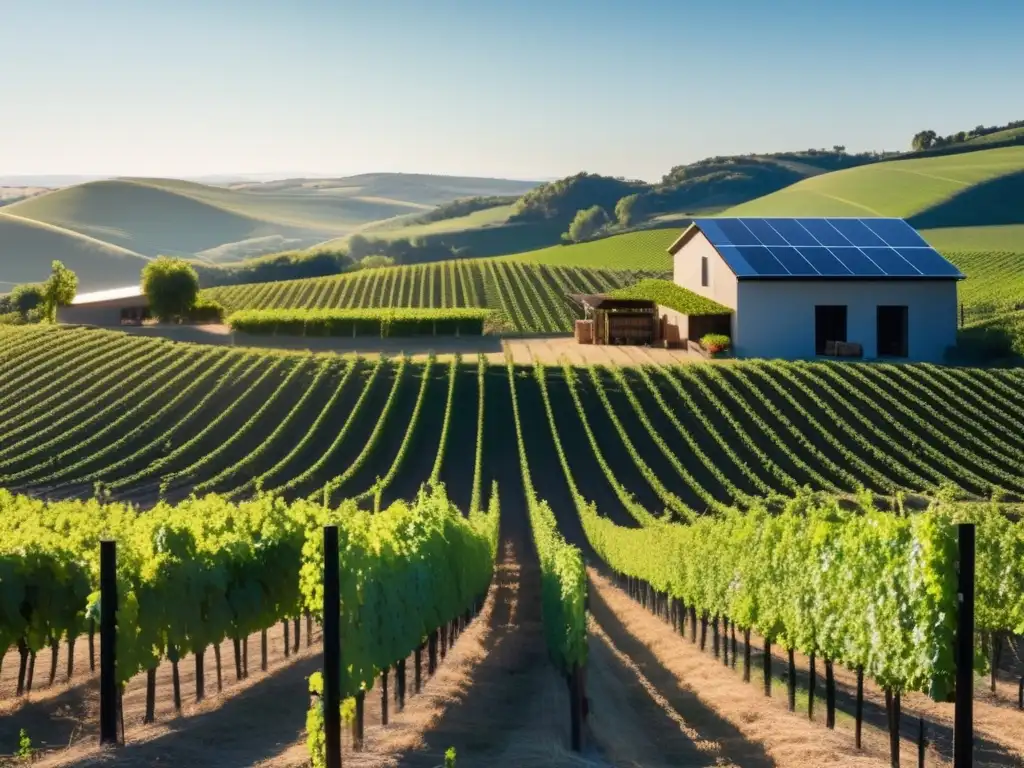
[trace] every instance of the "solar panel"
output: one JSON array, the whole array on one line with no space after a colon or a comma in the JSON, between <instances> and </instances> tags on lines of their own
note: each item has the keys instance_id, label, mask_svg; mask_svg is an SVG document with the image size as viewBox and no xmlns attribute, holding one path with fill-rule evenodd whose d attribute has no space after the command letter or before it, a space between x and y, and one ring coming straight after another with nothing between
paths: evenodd
<instances>
[{"instance_id":1,"label":"solar panel","mask_svg":"<svg viewBox=\"0 0 1024 768\"><path fill-rule=\"evenodd\" d=\"M745 219L744 223L751 234L762 244L766 246L790 246L791 244L779 233L771 226L771 223L763 219Z\"/></svg>"},{"instance_id":2,"label":"solar panel","mask_svg":"<svg viewBox=\"0 0 1024 768\"><path fill-rule=\"evenodd\" d=\"M885 247L887 243L864 224L862 220L852 219L830 219L829 223L855 246L864 247Z\"/></svg>"},{"instance_id":3,"label":"solar panel","mask_svg":"<svg viewBox=\"0 0 1024 768\"><path fill-rule=\"evenodd\" d=\"M879 277L888 274L882 266L864 250L851 246L847 247L830 249L848 268L854 276L871 277Z\"/></svg>"},{"instance_id":4,"label":"solar panel","mask_svg":"<svg viewBox=\"0 0 1024 768\"><path fill-rule=\"evenodd\" d=\"M828 249L819 246L813 247L801 247L797 250L807 259L822 276L831 277L849 277L853 272Z\"/></svg>"},{"instance_id":5,"label":"solar panel","mask_svg":"<svg viewBox=\"0 0 1024 768\"><path fill-rule=\"evenodd\" d=\"M738 250L748 264L755 270L755 274L762 275L787 276L791 274L772 254L765 246L740 246Z\"/></svg>"},{"instance_id":6,"label":"solar panel","mask_svg":"<svg viewBox=\"0 0 1024 768\"><path fill-rule=\"evenodd\" d=\"M930 248L927 242L911 227L904 221L900 219L867 219L863 222L888 245L892 247L919 247Z\"/></svg>"},{"instance_id":7,"label":"solar panel","mask_svg":"<svg viewBox=\"0 0 1024 768\"><path fill-rule=\"evenodd\" d=\"M747 263L743 256L735 246L725 245L715 246L737 277L756 277L760 275L752 266Z\"/></svg>"},{"instance_id":8,"label":"solar panel","mask_svg":"<svg viewBox=\"0 0 1024 768\"><path fill-rule=\"evenodd\" d=\"M773 219L769 221L772 228L777 232L790 244L797 247L805 246L812 247L821 245L809 232L794 219Z\"/></svg>"},{"instance_id":9,"label":"solar panel","mask_svg":"<svg viewBox=\"0 0 1024 768\"><path fill-rule=\"evenodd\" d=\"M808 278L812 277L880 278L963 278L962 274L936 251L904 220L891 218L698 218L693 222L722 255L738 277Z\"/></svg>"},{"instance_id":10,"label":"solar panel","mask_svg":"<svg viewBox=\"0 0 1024 768\"><path fill-rule=\"evenodd\" d=\"M924 274L954 277L960 276L959 270L935 251L929 248L899 248L894 248L900 255Z\"/></svg>"},{"instance_id":11,"label":"solar panel","mask_svg":"<svg viewBox=\"0 0 1024 768\"><path fill-rule=\"evenodd\" d=\"M761 244L745 225L741 219L719 219L718 224L725 236L729 241L727 244L738 246L759 245Z\"/></svg>"},{"instance_id":12,"label":"solar panel","mask_svg":"<svg viewBox=\"0 0 1024 768\"><path fill-rule=\"evenodd\" d=\"M834 246L841 247L854 245L826 219L797 219L798 223L806 229L817 240L820 245L828 247Z\"/></svg>"},{"instance_id":13,"label":"solar panel","mask_svg":"<svg viewBox=\"0 0 1024 768\"><path fill-rule=\"evenodd\" d=\"M768 249L771 253L790 274L805 276L816 276L822 274L794 247L787 246L783 247L777 246L773 246Z\"/></svg>"}]
</instances>

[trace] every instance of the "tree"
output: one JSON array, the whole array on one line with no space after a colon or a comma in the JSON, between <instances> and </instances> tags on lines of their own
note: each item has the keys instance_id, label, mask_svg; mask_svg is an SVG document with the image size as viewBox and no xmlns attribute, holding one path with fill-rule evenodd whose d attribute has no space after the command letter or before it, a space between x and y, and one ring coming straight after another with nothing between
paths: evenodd
<instances>
[{"instance_id":1,"label":"tree","mask_svg":"<svg viewBox=\"0 0 1024 768\"><path fill-rule=\"evenodd\" d=\"M42 306L44 318L51 323L56 322L57 307L70 305L76 296L78 283L78 279L75 273L66 267L59 260L54 260L51 265L51 275L42 287L43 299Z\"/></svg>"},{"instance_id":2,"label":"tree","mask_svg":"<svg viewBox=\"0 0 1024 768\"><path fill-rule=\"evenodd\" d=\"M152 312L160 321L165 322L182 318L194 307L198 298L200 288L198 274L189 262L179 259L161 256L146 265L142 272L142 289L148 300Z\"/></svg>"},{"instance_id":3,"label":"tree","mask_svg":"<svg viewBox=\"0 0 1024 768\"><path fill-rule=\"evenodd\" d=\"M846 154L846 145L833 145L833 151L837 154Z\"/></svg>"},{"instance_id":4,"label":"tree","mask_svg":"<svg viewBox=\"0 0 1024 768\"><path fill-rule=\"evenodd\" d=\"M595 236L608 222L609 218L605 210L597 205L588 208L579 210L570 225L568 231L563 238L573 242L581 242Z\"/></svg>"},{"instance_id":5,"label":"tree","mask_svg":"<svg viewBox=\"0 0 1024 768\"><path fill-rule=\"evenodd\" d=\"M937 138L936 132L932 130L926 130L916 133L912 140L912 148L917 151L924 150L931 148Z\"/></svg>"},{"instance_id":6,"label":"tree","mask_svg":"<svg viewBox=\"0 0 1024 768\"><path fill-rule=\"evenodd\" d=\"M26 318L30 312L44 305L46 298L43 285L35 284L23 284L15 287L8 298L8 304L11 310L20 314Z\"/></svg>"},{"instance_id":7,"label":"tree","mask_svg":"<svg viewBox=\"0 0 1024 768\"><path fill-rule=\"evenodd\" d=\"M615 214L619 225L624 228L630 226L633 222L636 205L639 198L639 194L632 194L620 199L616 205L615 210Z\"/></svg>"}]
</instances>

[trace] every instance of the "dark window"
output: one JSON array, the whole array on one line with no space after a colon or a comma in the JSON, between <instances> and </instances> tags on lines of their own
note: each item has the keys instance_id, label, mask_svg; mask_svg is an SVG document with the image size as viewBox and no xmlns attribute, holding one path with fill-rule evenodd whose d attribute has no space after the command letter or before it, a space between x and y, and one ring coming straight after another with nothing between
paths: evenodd
<instances>
[{"instance_id":1,"label":"dark window","mask_svg":"<svg viewBox=\"0 0 1024 768\"><path fill-rule=\"evenodd\" d=\"M701 287L708 287L709 283L709 275L708 271L709 267L707 256L701 256Z\"/></svg>"},{"instance_id":2,"label":"dark window","mask_svg":"<svg viewBox=\"0 0 1024 768\"><path fill-rule=\"evenodd\" d=\"M820 305L815 307L815 354L820 355L826 354L827 342L847 342L847 305Z\"/></svg>"},{"instance_id":3,"label":"dark window","mask_svg":"<svg viewBox=\"0 0 1024 768\"><path fill-rule=\"evenodd\" d=\"M908 306L885 306L879 305L877 309L877 356L882 357L908 357Z\"/></svg>"}]
</instances>

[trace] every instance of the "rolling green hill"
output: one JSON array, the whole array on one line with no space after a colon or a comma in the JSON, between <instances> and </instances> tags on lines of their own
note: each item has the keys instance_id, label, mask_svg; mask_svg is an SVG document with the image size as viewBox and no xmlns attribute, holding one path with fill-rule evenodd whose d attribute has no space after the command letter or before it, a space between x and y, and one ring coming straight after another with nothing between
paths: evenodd
<instances>
[{"instance_id":1,"label":"rolling green hill","mask_svg":"<svg viewBox=\"0 0 1024 768\"><path fill-rule=\"evenodd\" d=\"M668 246L679 236L681 229L672 228L635 231L578 244L559 245L503 256L500 260L570 267L637 270L657 273L672 271L672 261L667 251Z\"/></svg>"},{"instance_id":2,"label":"rolling green hill","mask_svg":"<svg viewBox=\"0 0 1024 768\"><path fill-rule=\"evenodd\" d=\"M52 259L60 260L79 275L79 290L92 290L129 283L137 279L147 257L138 253L65 229L0 212L0 293L6 292L16 284L42 281L48 276Z\"/></svg>"},{"instance_id":3,"label":"rolling green hill","mask_svg":"<svg viewBox=\"0 0 1024 768\"><path fill-rule=\"evenodd\" d=\"M334 247L351 233L379 221L391 231L455 198L478 195L518 194L535 186L534 182L402 174L369 174L341 179L296 179L277 182L215 186L173 179L135 178L93 181L59 189L5 206L3 212L110 244L113 253L122 248L143 256L166 254L193 258L211 264L239 262L283 250ZM445 220L416 225L409 231L384 236L389 239L440 233L501 221L507 213L479 211L462 221ZM122 260L102 267L95 259L82 262L83 283L106 288L137 280L137 269L126 270ZM26 264L4 270L10 275L34 274L33 264L55 254L27 250L27 240L11 258L24 259Z\"/></svg>"},{"instance_id":4,"label":"rolling green hill","mask_svg":"<svg viewBox=\"0 0 1024 768\"><path fill-rule=\"evenodd\" d=\"M1018 139L1024 137L1024 127L1016 127L981 136L974 137L968 140L968 144L989 144Z\"/></svg>"},{"instance_id":5,"label":"rolling green hill","mask_svg":"<svg viewBox=\"0 0 1024 768\"><path fill-rule=\"evenodd\" d=\"M726 210L722 215L749 216L900 216L918 228L932 245L943 251L990 250L1024 252L1024 209L1018 204L1024 193L1024 147L1008 147L961 154L876 163L813 177L771 194Z\"/></svg>"},{"instance_id":6,"label":"rolling green hill","mask_svg":"<svg viewBox=\"0 0 1024 768\"><path fill-rule=\"evenodd\" d=\"M372 239L391 240L402 238L412 238L460 232L505 224L512 210L512 205L500 205L478 211L462 216L444 219L427 223L418 223L419 214L411 214L372 223L359 228L356 234ZM329 249L347 246L351 234L324 242L319 247Z\"/></svg>"}]
</instances>

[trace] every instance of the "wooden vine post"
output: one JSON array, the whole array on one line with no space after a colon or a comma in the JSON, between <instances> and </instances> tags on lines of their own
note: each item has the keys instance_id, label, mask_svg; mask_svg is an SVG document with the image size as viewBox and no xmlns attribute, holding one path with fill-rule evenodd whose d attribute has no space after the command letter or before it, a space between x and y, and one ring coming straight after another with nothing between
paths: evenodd
<instances>
[{"instance_id":1,"label":"wooden vine post","mask_svg":"<svg viewBox=\"0 0 1024 768\"><path fill-rule=\"evenodd\" d=\"M568 682L570 698L571 749L575 752L582 752L582 742L583 724L586 716L585 707L584 667L575 664L569 675Z\"/></svg>"},{"instance_id":2,"label":"wooden vine post","mask_svg":"<svg viewBox=\"0 0 1024 768\"><path fill-rule=\"evenodd\" d=\"M116 671L116 628L117 596L116 569L116 545L114 541L105 540L100 543L100 593L100 742L104 745L118 743L117 725L118 721L118 691Z\"/></svg>"},{"instance_id":3,"label":"wooden vine post","mask_svg":"<svg viewBox=\"0 0 1024 768\"><path fill-rule=\"evenodd\" d=\"M324 531L324 611L323 615L324 679L324 723L327 768L341 768L341 697L340 693L341 661L340 620L340 594L338 548L338 526L325 526Z\"/></svg>"},{"instance_id":4,"label":"wooden vine post","mask_svg":"<svg viewBox=\"0 0 1024 768\"><path fill-rule=\"evenodd\" d=\"M975 603L975 524L958 524L958 599L957 628L954 653L956 666L953 761L954 768L970 768L973 764L973 711Z\"/></svg>"}]
</instances>

